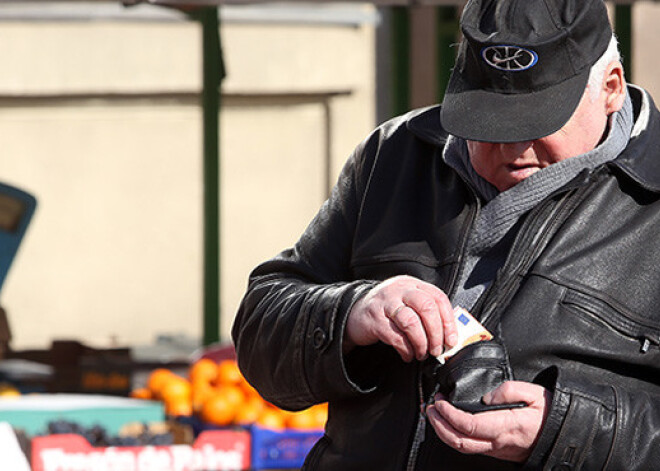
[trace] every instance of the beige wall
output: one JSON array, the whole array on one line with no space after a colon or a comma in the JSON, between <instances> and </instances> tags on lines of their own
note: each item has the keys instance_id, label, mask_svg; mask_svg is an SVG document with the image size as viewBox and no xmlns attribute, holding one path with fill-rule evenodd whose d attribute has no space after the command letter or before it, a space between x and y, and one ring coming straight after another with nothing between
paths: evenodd
<instances>
[{"instance_id":1,"label":"beige wall","mask_svg":"<svg viewBox=\"0 0 660 471\"><path fill-rule=\"evenodd\" d=\"M198 24L184 21L93 21L0 22L0 42L13 45L0 50L0 143L0 180L27 189L39 199L39 208L0 295L0 303L7 309L16 348L47 345L54 338L75 338L94 345L150 343L158 333L201 336L202 314L202 181L201 112L195 95L201 87L201 32ZM225 339L252 267L293 243L325 198L328 178L334 179L346 156L374 125L373 24L356 25L226 22L221 30L228 73L221 116L222 254L222 334Z\"/></svg>"},{"instance_id":2,"label":"beige wall","mask_svg":"<svg viewBox=\"0 0 660 471\"><path fill-rule=\"evenodd\" d=\"M223 276L223 313L233 313L246 286L247 274L258 263L293 244L326 197L327 180L334 182L341 166L353 148L373 128L375 112L373 32L371 28L348 29L306 26L288 27L287 33L265 37L263 28L253 25L237 27L227 32L227 43L250 45L251 55L241 54L238 49L227 48L227 67L230 74L224 91L231 96L225 100L227 114L222 119L223 148L234 157L224 159L222 171L224 225L222 231ZM231 99L232 94L275 94L287 91L305 93L306 97L288 97L284 94L276 99L249 100ZM328 132L331 136L330 175L327 175L325 155ZM228 331L231 315L224 315L223 330Z\"/></svg>"},{"instance_id":3,"label":"beige wall","mask_svg":"<svg viewBox=\"0 0 660 471\"><path fill-rule=\"evenodd\" d=\"M660 42L660 9L660 5L654 2L638 2L633 9L633 72L633 82L647 89L657 102L660 97L660 63L657 52Z\"/></svg>"},{"instance_id":4,"label":"beige wall","mask_svg":"<svg viewBox=\"0 0 660 471\"><path fill-rule=\"evenodd\" d=\"M17 346L49 343L52 338L78 338L94 344L108 343L113 336L120 342L146 342L157 332L181 331L192 334L197 333L201 257L198 244L201 215L199 204L199 167L195 153L200 147L198 110L193 106L113 106L89 105L80 107L38 107L0 112L0 166L3 170L3 180L33 192L38 199L38 209L3 289L2 302L8 313Z\"/></svg>"},{"instance_id":5,"label":"beige wall","mask_svg":"<svg viewBox=\"0 0 660 471\"><path fill-rule=\"evenodd\" d=\"M95 345L149 343L159 333L181 333L195 337L201 334L202 304L202 175L201 113L196 97L201 85L200 26L182 21L122 21L97 18L93 21L0 21L0 65L0 180L33 192L40 202L37 212L0 295L0 303L7 309L17 348L46 345L54 338L77 338ZM374 126L374 24L369 21L352 25L295 21L263 22L228 20L222 25L223 43L228 72L221 118L222 250L222 336L228 338L229 327L252 267L293 243L325 198L327 183L333 181L349 152ZM634 81L658 96L660 87L655 50L659 40L660 4L640 1L634 10L635 32ZM371 7L363 6L365 17L374 16Z\"/></svg>"}]
</instances>

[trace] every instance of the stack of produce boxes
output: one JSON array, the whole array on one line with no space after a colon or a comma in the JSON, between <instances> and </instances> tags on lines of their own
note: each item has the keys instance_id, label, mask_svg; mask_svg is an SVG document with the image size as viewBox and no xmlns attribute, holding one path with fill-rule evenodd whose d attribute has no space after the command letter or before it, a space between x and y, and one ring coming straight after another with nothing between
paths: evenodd
<instances>
[{"instance_id":1,"label":"stack of produce boxes","mask_svg":"<svg viewBox=\"0 0 660 471\"><path fill-rule=\"evenodd\" d=\"M285 411L265 401L243 377L234 359L224 359L217 362L208 358L202 358L192 364L186 377L178 375L169 370L161 368L152 371L145 387L131 391L131 397L162 401L167 414L192 427L196 435L211 431L241 430L248 431L251 437L251 469L297 468L301 466L307 453L322 435L327 417L327 404L317 405L298 412Z\"/></svg>"},{"instance_id":2,"label":"stack of produce boxes","mask_svg":"<svg viewBox=\"0 0 660 471\"><path fill-rule=\"evenodd\" d=\"M179 368L177 373L167 368L157 368L150 371L143 387L133 389L125 400L152 407L156 404L162 412L163 424L130 423L116 436L96 426L52 418L44 432L31 436L31 464L34 471L64 470L71 471L89 471L115 469L130 471L162 470L175 471L212 471L228 469L247 470L299 468L309 451L322 435L327 417L327 404L314 406L299 412L284 411L265 401L243 377L233 359L214 360L204 357L194 362L184 374Z\"/></svg>"}]
</instances>

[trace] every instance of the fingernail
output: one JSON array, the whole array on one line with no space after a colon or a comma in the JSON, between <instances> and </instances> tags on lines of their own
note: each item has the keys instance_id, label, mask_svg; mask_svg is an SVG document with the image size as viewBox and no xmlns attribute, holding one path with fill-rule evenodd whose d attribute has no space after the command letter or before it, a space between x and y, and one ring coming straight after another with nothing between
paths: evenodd
<instances>
[{"instance_id":1,"label":"fingernail","mask_svg":"<svg viewBox=\"0 0 660 471\"><path fill-rule=\"evenodd\" d=\"M458 341L458 337L457 333L452 333L448 336L447 341L450 347L451 346L455 346Z\"/></svg>"},{"instance_id":2,"label":"fingernail","mask_svg":"<svg viewBox=\"0 0 660 471\"><path fill-rule=\"evenodd\" d=\"M482 402L487 405L490 405L492 398L492 394L489 392L482 397Z\"/></svg>"}]
</instances>

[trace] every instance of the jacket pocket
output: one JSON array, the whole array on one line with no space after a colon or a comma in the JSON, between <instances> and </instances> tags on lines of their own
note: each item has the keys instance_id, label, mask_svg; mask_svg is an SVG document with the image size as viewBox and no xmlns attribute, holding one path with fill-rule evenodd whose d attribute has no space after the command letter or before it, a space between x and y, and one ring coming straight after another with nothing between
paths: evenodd
<instances>
[{"instance_id":1,"label":"jacket pocket","mask_svg":"<svg viewBox=\"0 0 660 471\"><path fill-rule=\"evenodd\" d=\"M641 317L629 312L625 312L625 309L605 300L573 290L567 289L560 303L566 308L591 322L601 325L613 331L624 340L637 342L640 347L640 352L645 353L653 346L660 346L660 322L650 319Z\"/></svg>"},{"instance_id":2,"label":"jacket pocket","mask_svg":"<svg viewBox=\"0 0 660 471\"><path fill-rule=\"evenodd\" d=\"M428 243L424 241L409 241L396 244L383 248L380 252L356 253L352 261L352 268L355 278L383 280L398 275L409 275L436 284L441 281L444 269L451 262L447 260L438 260Z\"/></svg>"}]
</instances>

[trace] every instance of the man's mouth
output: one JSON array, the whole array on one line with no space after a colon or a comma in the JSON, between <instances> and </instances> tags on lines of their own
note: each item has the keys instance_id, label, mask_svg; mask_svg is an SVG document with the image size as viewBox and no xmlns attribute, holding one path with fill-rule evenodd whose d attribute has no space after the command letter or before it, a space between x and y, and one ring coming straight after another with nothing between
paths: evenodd
<instances>
[{"instance_id":1,"label":"man's mouth","mask_svg":"<svg viewBox=\"0 0 660 471\"><path fill-rule=\"evenodd\" d=\"M517 163L513 163L507 164L507 168L512 171L525 169L532 168L539 168L535 165L530 163L531 164L523 163Z\"/></svg>"},{"instance_id":2,"label":"man's mouth","mask_svg":"<svg viewBox=\"0 0 660 471\"><path fill-rule=\"evenodd\" d=\"M507 169L510 175L514 177L519 181L528 177L532 174L539 170L538 166L530 164L512 164L507 164Z\"/></svg>"}]
</instances>

